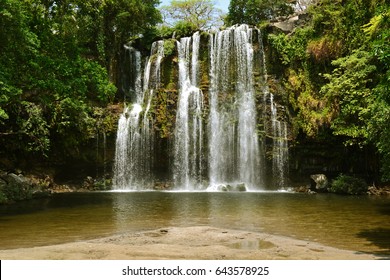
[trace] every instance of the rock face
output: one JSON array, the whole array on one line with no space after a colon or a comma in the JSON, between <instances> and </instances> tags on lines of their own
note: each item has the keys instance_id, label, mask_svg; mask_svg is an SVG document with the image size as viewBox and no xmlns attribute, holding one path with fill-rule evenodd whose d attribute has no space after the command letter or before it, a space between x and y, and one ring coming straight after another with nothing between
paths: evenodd
<instances>
[{"instance_id":1,"label":"rock face","mask_svg":"<svg viewBox=\"0 0 390 280\"><path fill-rule=\"evenodd\" d=\"M319 192L328 192L329 182L327 177L323 174L314 174L309 177L312 179L311 190Z\"/></svg>"},{"instance_id":2,"label":"rock face","mask_svg":"<svg viewBox=\"0 0 390 280\"><path fill-rule=\"evenodd\" d=\"M296 14L292 16L285 20L280 20L271 24L271 26L275 27L283 32L288 34L294 32L295 28L301 26L308 20L309 16L307 13L303 13L299 14Z\"/></svg>"},{"instance_id":3,"label":"rock face","mask_svg":"<svg viewBox=\"0 0 390 280\"><path fill-rule=\"evenodd\" d=\"M1 171L0 174L0 203L8 203L14 201L18 201L28 199L32 197L32 185L27 178L21 175L17 175L13 173L8 173Z\"/></svg>"},{"instance_id":4,"label":"rock face","mask_svg":"<svg viewBox=\"0 0 390 280\"><path fill-rule=\"evenodd\" d=\"M289 18L288 20L284 21L276 22L272 24L274 26L279 29L280 29L285 32L289 33L293 31L294 30L296 26L296 22L298 21L298 16L294 16L296 17Z\"/></svg>"},{"instance_id":5,"label":"rock face","mask_svg":"<svg viewBox=\"0 0 390 280\"><path fill-rule=\"evenodd\" d=\"M0 170L0 204L4 204L41 197L46 197L52 193L53 183L52 179L48 175L44 178L39 178L35 176L25 176L21 174L9 173Z\"/></svg>"}]
</instances>

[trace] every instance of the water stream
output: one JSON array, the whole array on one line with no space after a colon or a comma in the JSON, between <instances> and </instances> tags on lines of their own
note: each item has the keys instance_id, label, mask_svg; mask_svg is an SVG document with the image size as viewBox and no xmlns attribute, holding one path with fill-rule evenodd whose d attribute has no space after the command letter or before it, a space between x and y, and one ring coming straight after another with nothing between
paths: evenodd
<instances>
[{"instance_id":1,"label":"water stream","mask_svg":"<svg viewBox=\"0 0 390 280\"><path fill-rule=\"evenodd\" d=\"M160 80L161 62L164 55L164 45L163 41L158 41L152 44L151 55L147 60L142 80L142 65L140 52L131 47L127 47L127 50L130 54L131 60L132 73L135 73L133 82L129 90L132 94L133 98L132 103L124 105L124 110L119 119L118 124L113 183L116 189L137 189L147 187L151 187L153 180L152 173L154 157L154 133L152 120L149 115L149 112L154 95L154 91L160 87Z\"/></svg>"},{"instance_id":2,"label":"water stream","mask_svg":"<svg viewBox=\"0 0 390 280\"><path fill-rule=\"evenodd\" d=\"M243 184L250 189L259 189L263 187L263 174L262 157L259 150L258 136L256 132L256 114L252 66L253 64L252 29L245 25L241 25L210 35L210 100L209 133L209 159L210 187L214 189L218 188L222 185Z\"/></svg>"},{"instance_id":3,"label":"water stream","mask_svg":"<svg viewBox=\"0 0 390 280\"><path fill-rule=\"evenodd\" d=\"M172 148L166 155L171 166L166 169L172 173L166 178L172 178L174 190L258 190L265 189L266 175L271 171L275 187L282 188L287 186L288 168L288 126L274 99L267 85L267 72L260 30L243 25L209 34L207 49L201 49L201 35L198 31L192 37L185 37L176 42L178 73L176 115L172 140ZM141 57L139 52L129 46L132 79L129 86L133 100L131 105L126 105L118 123L118 127L113 185L116 190L133 190L152 189L154 184L155 136L153 125L153 117L149 113L157 90L164 87L160 81L161 71L164 55L164 41L153 42L150 56L147 60L141 76ZM200 66L200 51L207 54L208 72ZM272 161L266 161L265 137L272 139L272 146L267 153L272 157ZM263 87L260 93L254 69L263 73ZM263 119L258 118L259 95L263 95ZM202 76L207 85L205 94L200 85ZM259 122L263 122L264 134L258 131Z\"/></svg>"},{"instance_id":4,"label":"water stream","mask_svg":"<svg viewBox=\"0 0 390 280\"><path fill-rule=\"evenodd\" d=\"M198 75L199 67L198 63L200 36L199 31L191 37L182 38L177 44L179 60L179 92L174 140L175 145L174 150L174 182L175 188L185 190L192 190L201 188L203 171L202 164L204 155L203 146L203 108L204 96L199 86Z\"/></svg>"}]
</instances>

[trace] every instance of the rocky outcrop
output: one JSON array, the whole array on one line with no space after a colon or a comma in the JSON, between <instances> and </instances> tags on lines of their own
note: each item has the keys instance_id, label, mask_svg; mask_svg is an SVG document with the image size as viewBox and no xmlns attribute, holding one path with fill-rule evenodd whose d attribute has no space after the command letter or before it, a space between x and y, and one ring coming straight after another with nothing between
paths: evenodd
<instances>
[{"instance_id":1,"label":"rocky outcrop","mask_svg":"<svg viewBox=\"0 0 390 280\"><path fill-rule=\"evenodd\" d=\"M32 198L32 185L27 178L21 175L17 175L13 173L8 173L0 170L0 203L8 203L10 202L24 200Z\"/></svg>"},{"instance_id":2,"label":"rocky outcrop","mask_svg":"<svg viewBox=\"0 0 390 280\"><path fill-rule=\"evenodd\" d=\"M300 13L302 14L297 14L293 15L287 19L283 20L280 20L276 22L271 23L271 26L287 34L294 32L295 28L301 26L303 26L305 22L307 22L310 16L306 13Z\"/></svg>"},{"instance_id":3,"label":"rocky outcrop","mask_svg":"<svg viewBox=\"0 0 390 280\"><path fill-rule=\"evenodd\" d=\"M321 192L328 192L329 184L328 178L323 174L314 174L310 176L310 177L312 181L311 185L311 189L312 191Z\"/></svg>"},{"instance_id":4,"label":"rocky outcrop","mask_svg":"<svg viewBox=\"0 0 390 280\"><path fill-rule=\"evenodd\" d=\"M239 183L235 184L221 184L215 187L216 192L217 191L228 192L243 192L247 191L247 189L244 183Z\"/></svg>"},{"instance_id":5,"label":"rocky outcrop","mask_svg":"<svg viewBox=\"0 0 390 280\"><path fill-rule=\"evenodd\" d=\"M63 189L62 186L55 184L52 177L48 175L43 175L39 176L33 175L23 175L22 172L14 172L16 173L0 171L0 204L5 204L12 203L20 201L27 200L34 198L38 198L50 196L52 193L59 192Z\"/></svg>"}]
</instances>

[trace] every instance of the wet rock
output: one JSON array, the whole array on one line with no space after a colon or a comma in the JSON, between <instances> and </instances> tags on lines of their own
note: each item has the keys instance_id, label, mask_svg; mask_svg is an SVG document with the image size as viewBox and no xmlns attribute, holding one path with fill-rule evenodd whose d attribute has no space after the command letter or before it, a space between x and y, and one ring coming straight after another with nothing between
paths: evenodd
<instances>
[{"instance_id":1,"label":"wet rock","mask_svg":"<svg viewBox=\"0 0 390 280\"><path fill-rule=\"evenodd\" d=\"M172 187L171 183L167 182L155 182L154 186L154 190L168 190L172 188L171 185Z\"/></svg>"},{"instance_id":2,"label":"wet rock","mask_svg":"<svg viewBox=\"0 0 390 280\"><path fill-rule=\"evenodd\" d=\"M93 190L95 186L95 182L93 178L91 176L87 176L83 183L83 188L89 190Z\"/></svg>"},{"instance_id":3,"label":"wet rock","mask_svg":"<svg viewBox=\"0 0 390 280\"><path fill-rule=\"evenodd\" d=\"M328 178L323 174L314 174L310 176L310 177L312 181L311 184L311 188L309 188L313 191L322 192L328 192L329 184Z\"/></svg>"},{"instance_id":4,"label":"wet rock","mask_svg":"<svg viewBox=\"0 0 390 280\"><path fill-rule=\"evenodd\" d=\"M308 194L316 193L310 189L310 186L297 186L299 187L294 187L293 190L294 192L301 193L310 193Z\"/></svg>"},{"instance_id":5,"label":"wet rock","mask_svg":"<svg viewBox=\"0 0 390 280\"><path fill-rule=\"evenodd\" d=\"M222 184L217 187L218 192L219 191L228 192L240 192L247 191L245 184L246 183L240 183L236 184Z\"/></svg>"}]
</instances>

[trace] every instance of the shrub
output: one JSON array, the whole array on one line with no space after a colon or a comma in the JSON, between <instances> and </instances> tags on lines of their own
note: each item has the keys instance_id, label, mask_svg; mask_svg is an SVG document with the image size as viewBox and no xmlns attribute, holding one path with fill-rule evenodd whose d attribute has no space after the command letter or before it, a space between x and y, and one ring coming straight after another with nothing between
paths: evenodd
<instances>
[{"instance_id":1,"label":"shrub","mask_svg":"<svg viewBox=\"0 0 390 280\"><path fill-rule=\"evenodd\" d=\"M8 201L8 200L5 194L0 190L0 205L3 204L7 203Z\"/></svg>"},{"instance_id":2,"label":"shrub","mask_svg":"<svg viewBox=\"0 0 390 280\"><path fill-rule=\"evenodd\" d=\"M330 192L344 194L349 194L354 195L363 194L367 192L368 188L368 186L366 182L362 179L354 177L341 174L335 179L334 179L332 183L330 188Z\"/></svg>"}]
</instances>

